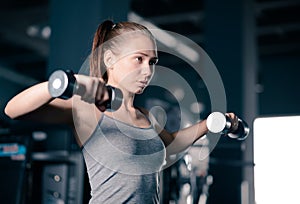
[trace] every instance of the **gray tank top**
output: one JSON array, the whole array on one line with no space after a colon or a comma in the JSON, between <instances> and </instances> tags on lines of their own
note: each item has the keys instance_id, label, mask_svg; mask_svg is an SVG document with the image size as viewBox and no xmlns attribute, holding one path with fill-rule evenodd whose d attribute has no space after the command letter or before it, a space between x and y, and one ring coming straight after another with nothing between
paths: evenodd
<instances>
[{"instance_id":1,"label":"gray tank top","mask_svg":"<svg viewBox=\"0 0 300 204\"><path fill-rule=\"evenodd\" d=\"M148 128L140 128L129 125L103 114L94 133L85 144L82 149L86 164L91 188L91 197L90 204L117 204L121 203L144 204L159 204L159 174L165 159L165 148L160 138L152 126Z\"/></svg>"}]
</instances>

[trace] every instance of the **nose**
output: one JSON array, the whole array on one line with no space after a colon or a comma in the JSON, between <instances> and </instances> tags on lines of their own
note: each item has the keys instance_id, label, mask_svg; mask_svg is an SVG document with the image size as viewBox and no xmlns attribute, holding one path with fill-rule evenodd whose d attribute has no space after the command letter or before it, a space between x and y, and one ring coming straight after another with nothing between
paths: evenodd
<instances>
[{"instance_id":1,"label":"nose","mask_svg":"<svg viewBox=\"0 0 300 204\"><path fill-rule=\"evenodd\" d=\"M142 69L142 74L148 78L152 76L154 69L154 65L145 64Z\"/></svg>"}]
</instances>

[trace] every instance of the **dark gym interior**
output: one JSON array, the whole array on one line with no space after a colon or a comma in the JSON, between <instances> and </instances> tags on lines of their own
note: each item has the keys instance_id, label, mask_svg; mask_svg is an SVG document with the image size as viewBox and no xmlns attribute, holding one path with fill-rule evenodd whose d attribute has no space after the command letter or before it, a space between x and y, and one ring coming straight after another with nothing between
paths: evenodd
<instances>
[{"instance_id":1,"label":"dark gym interior","mask_svg":"<svg viewBox=\"0 0 300 204\"><path fill-rule=\"evenodd\" d=\"M198 164L187 164L190 158L197 160L192 153L206 147L203 143L196 144L174 164L162 172L160 204L182 204L186 203L211 204L255 204L255 192L254 173L255 169L253 124L256 118L300 115L300 68L300 0L234 0L230 1L214 0L124 0L120 1L112 0L71 1L63 0L30 0L26 1L4 0L0 3L0 171L0 199L2 204L41 203L72 203L81 204L88 203L90 191L81 150L74 139L72 131L68 127L56 125L50 125L14 120L5 115L4 108L8 101L20 91L39 82L46 81L52 72L58 69L70 69L78 72L90 52L93 34L98 25L105 19L112 19L116 22L123 21L133 21L167 31L174 32L191 40L205 51L217 69L223 82L226 95L226 110L235 112L247 122L251 130L248 137L241 141L222 136L214 148L210 150L209 156ZM173 112L178 110L178 104L170 92L163 93L150 87L144 94L150 97L147 101L137 97L137 102L149 107L158 105L164 108L168 118L166 128L171 130L179 127L177 116L188 123L197 114L202 120L213 110L206 84L190 65L183 61L185 51L178 49L176 57L170 53L160 52L158 65L167 67L180 75L196 93L198 109L193 111L192 107L185 107L184 115L178 116ZM193 184L193 174L187 165L203 165L199 167L205 174L197 187L202 193L201 199L190 201L193 194L188 192ZM274 184L278 188L284 188L275 180L282 180L286 172L274 179ZM4 152L8 149L12 155ZM165 44L167 50L172 49ZM292 164L298 162L291 159ZM264 151L268 151L267 144Z\"/></svg>"}]
</instances>

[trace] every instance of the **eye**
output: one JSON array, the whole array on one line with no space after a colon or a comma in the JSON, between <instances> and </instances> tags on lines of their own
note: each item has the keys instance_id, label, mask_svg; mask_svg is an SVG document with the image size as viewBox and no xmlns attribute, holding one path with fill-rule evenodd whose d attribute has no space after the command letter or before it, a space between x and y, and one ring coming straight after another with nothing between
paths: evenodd
<instances>
[{"instance_id":1,"label":"eye","mask_svg":"<svg viewBox=\"0 0 300 204\"><path fill-rule=\"evenodd\" d=\"M158 58L154 58L149 61L149 65L156 65L158 61Z\"/></svg>"},{"instance_id":2,"label":"eye","mask_svg":"<svg viewBox=\"0 0 300 204\"><path fill-rule=\"evenodd\" d=\"M143 59L141 56L139 56L135 58L136 61L140 63L144 60Z\"/></svg>"}]
</instances>

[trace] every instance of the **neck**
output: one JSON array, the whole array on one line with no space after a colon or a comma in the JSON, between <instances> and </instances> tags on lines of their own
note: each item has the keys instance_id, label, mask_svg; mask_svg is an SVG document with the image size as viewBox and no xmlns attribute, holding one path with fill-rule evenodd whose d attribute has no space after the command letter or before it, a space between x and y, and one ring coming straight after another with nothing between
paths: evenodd
<instances>
[{"instance_id":1,"label":"neck","mask_svg":"<svg viewBox=\"0 0 300 204\"><path fill-rule=\"evenodd\" d=\"M120 108L125 108L123 109L129 111L131 110L135 107L133 106L135 94L127 91L127 90L123 88L118 86L114 81L109 79L107 83L109 85L113 87L117 88L121 90L123 95L123 102Z\"/></svg>"},{"instance_id":2,"label":"neck","mask_svg":"<svg viewBox=\"0 0 300 204\"><path fill-rule=\"evenodd\" d=\"M118 119L119 120L123 121L129 124L134 124L137 117L137 113L136 110L133 105L134 99L134 95L125 93L122 90L123 94L123 101L121 106L120 107L120 108L113 112L109 112L105 114L107 114Z\"/></svg>"},{"instance_id":3,"label":"neck","mask_svg":"<svg viewBox=\"0 0 300 204\"><path fill-rule=\"evenodd\" d=\"M134 100L134 96L135 96L134 94L123 91L122 90L123 94L123 104L122 104L125 109L126 110L130 111L131 110L135 107L133 106Z\"/></svg>"}]
</instances>

